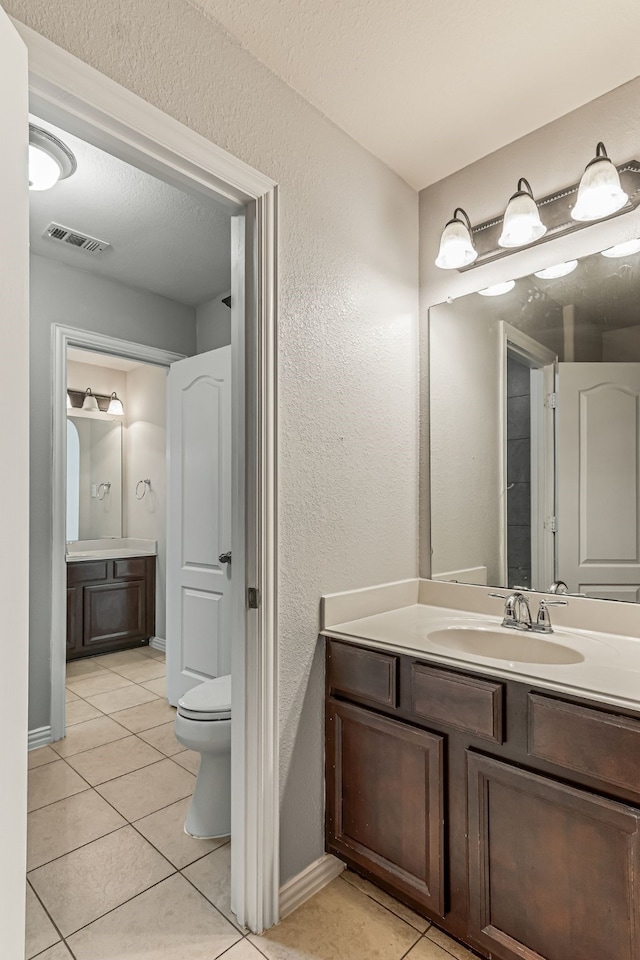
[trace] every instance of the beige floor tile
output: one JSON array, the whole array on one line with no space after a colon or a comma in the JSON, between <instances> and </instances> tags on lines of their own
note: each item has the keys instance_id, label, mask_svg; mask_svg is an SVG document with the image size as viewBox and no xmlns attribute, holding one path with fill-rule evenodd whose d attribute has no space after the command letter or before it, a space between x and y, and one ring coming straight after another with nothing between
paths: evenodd
<instances>
[{"instance_id":1,"label":"beige floor tile","mask_svg":"<svg viewBox=\"0 0 640 960\"><path fill-rule=\"evenodd\" d=\"M109 668L114 672L134 682L139 683L160 678L165 676L166 670L164 662L153 659L154 658L144 657L132 662L114 666Z\"/></svg>"},{"instance_id":2,"label":"beige floor tile","mask_svg":"<svg viewBox=\"0 0 640 960\"><path fill-rule=\"evenodd\" d=\"M29 771L28 796L28 812L86 790L89 788L86 782L62 760L58 760Z\"/></svg>"},{"instance_id":3,"label":"beige floor tile","mask_svg":"<svg viewBox=\"0 0 640 960\"><path fill-rule=\"evenodd\" d=\"M156 649L150 646L146 646L141 648L140 652L145 656L154 659L165 662L166 658L166 654L162 651Z\"/></svg>"},{"instance_id":4,"label":"beige floor tile","mask_svg":"<svg viewBox=\"0 0 640 960\"><path fill-rule=\"evenodd\" d=\"M33 769L59 759L57 753L53 750L51 746L47 745L30 751L28 753L28 768Z\"/></svg>"},{"instance_id":5,"label":"beige floor tile","mask_svg":"<svg viewBox=\"0 0 640 960\"><path fill-rule=\"evenodd\" d=\"M126 960L214 960L236 943L241 935L182 877L176 874L69 938L69 944L77 960Z\"/></svg>"},{"instance_id":6,"label":"beige floor tile","mask_svg":"<svg viewBox=\"0 0 640 960\"><path fill-rule=\"evenodd\" d=\"M177 763L197 776L200 763L200 754L194 751L188 749L171 758Z\"/></svg>"},{"instance_id":7,"label":"beige floor tile","mask_svg":"<svg viewBox=\"0 0 640 960\"><path fill-rule=\"evenodd\" d=\"M56 943L60 941L60 937L53 924L35 895L29 885L27 885L26 896L26 941L25 958L31 958Z\"/></svg>"},{"instance_id":8,"label":"beige floor tile","mask_svg":"<svg viewBox=\"0 0 640 960\"><path fill-rule=\"evenodd\" d=\"M69 688L65 688L65 701L67 704L72 702L75 700L79 699L77 694L73 693Z\"/></svg>"},{"instance_id":9,"label":"beige floor tile","mask_svg":"<svg viewBox=\"0 0 640 960\"><path fill-rule=\"evenodd\" d=\"M230 950L226 952L221 960L264 960L264 955L259 952L247 939L243 939L233 946Z\"/></svg>"},{"instance_id":10,"label":"beige floor tile","mask_svg":"<svg viewBox=\"0 0 640 960\"><path fill-rule=\"evenodd\" d=\"M175 720L176 710L165 701L160 699L155 699L150 702L114 713L112 718L135 734Z\"/></svg>"},{"instance_id":11,"label":"beige floor tile","mask_svg":"<svg viewBox=\"0 0 640 960\"><path fill-rule=\"evenodd\" d=\"M123 664L139 662L142 658L141 648L133 648L135 649L126 650L100 656L99 661L100 666L110 669L115 666L119 666Z\"/></svg>"},{"instance_id":12,"label":"beige floor tile","mask_svg":"<svg viewBox=\"0 0 640 960\"><path fill-rule=\"evenodd\" d=\"M96 788L100 794L120 812L130 823L141 818L192 794L195 783L195 777L175 764L172 760L167 758L162 761L101 785Z\"/></svg>"},{"instance_id":13,"label":"beige floor tile","mask_svg":"<svg viewBox=\"0 0 640 960\"><path fill-rule=\"evenodd\" d=\"M117 689L126 687L131 685L131 681L109 670L104 670L98 675L90 677L72 680L68 682L67 687L74 693L83 699Z\"/></svg>"},{"instance_id":14,"label":"beige floor tile","mask_svg":"<svg viewBox=\"0 0 640 960\"><path fill-rule=\"evenodd\" d=\"M130 826L120 829L29 873L29 879L57 926L65 937L140 893L171 874L174 869L159 853ZM154 926L157 918L150 914L147 919L149 926Z\"/></svg>"},{"instance_id":15,"label":"beige floor tile","mask_svg":"<svg viewBox=\"0 0 640 960\"><path fill-rule=\"evenodd\" d=\"M136 684L132 684L127 681L128 686L95 696L89 697L88 702L105 714L112 714L127 708L156 699L156 695Z\"/></svg>"},{"instance_id":16,"label":"beige floor tile","mask_svg":"<svg viewBox=\"0 0 640 960\"><path fill-rule=\"evenodd\" d=\"M425 937L441 947L449 954L456 958L456 960L478 960L472 952L442 931L435 926L431 926ZM430 960L428 953L425 960ZM437 960L442 960L438 955Z\"/></svg>"},{"instance_id":17,"label":"beige floor tile","mask_svg":"<svg viewBox=\"0 0 640 960\"><path fill-rule=\"evenodd\" d=\"M67 681L75 679L98 675L105 669L93 658L85 658L67 662L66 667L66 675Z\"/></svg>"},{"instance_id":18,"label":"beige floor tile","mask_svg":"<svg viewBox=\"0 0 640 960\"><path fill-rule=\"evenodd\" d=\"M73 960L72 955L63 942L62 941L37 956L37 960Z\"/></svg>"},{"instance_id":19,"label":"beige floor tile","mask_svg":"<svg viewBox=\"0 0 640 960\"><path fill-rule=\"evenodd\" d=\"M216 840L198 840L185 833L184 825L191 798L186 798L135 822L135 827L171 862L180 869L195 861L228 842L227 838Z\"/></svg>"},{"instance_id":20,"label":"beige floor tile","mask_svg":"<svg viewBox=\"0 0 640 960\"><path fill-rule=\"evenodd\" d=\"M164 676L160 677L160 678L148 681L142 683L142 686L159 696L166 699L166 680Z\"/></svg>"},{"instance_id":21,"label":"beige floor tile","mask_svg":"<svg viewBox=\"0 0 640 960\"><path fill-rule=\"evenodd\" d=\"M260 936L250 935L250 940L271 960L336 960L343 957L352 960L399 960L420 939L417 931L351 885L338 878L301 906L277 926Z\"/></svg>"},{"instance_id":22,"label":"beige floor tile","mask_svg":"<svg viewBox=\"0 0 640 960\"><path fill-rule=\"evenodd\" d=\"M66 705L66 723L67 727L93 719L97 718L103 715L100 710L80 698Z\"/></svg>"},{"instance_id":23,"label":"beige floor tile","mask_svg":"<svg viewBox=\"0 0 640 960\"><path fill-rule=\"evenodd\" d=\"M167 756L174 756L175 754L183 752L186 748L176 740L174 729L174 722L172 721L139 733L138 736L145 741L153 746Z\"/></svg>"},{"instance_id":24,"label":"beige floor tile","mask_svg":"<svg viewBox=\"0 0 640 960\"><path fill-rule=\"evenodd\" d=\"M126 825L126 821L101 797L94 790L87 790L34 811L28 815L27 842L27 870L32 870Z\"/></svg>"},{"instance_id":25,"label":"beige floor tile","mask_svg":"<svg viewBox=\"0 0 640 960\"><path fill-rule=\"evenodd\" d=\"M350 870L346 870L341 874L341 878L372 898L419 931L423 933L428 929L430 922L382 890Z\"/></svg>"},{"instance_id":26,"label":"beige floor tile","mask_svg":"<svg viewBox=\"0 0 640 960\"><path fill-rule=\"evenodd\" d=\"M107 716L101 715L98 718L74 725L69 728L65 737L51 746L53 751L61 757L67 757L128 736L128 731Z\"/></svg>"},{"instance_id":27,"label":"beige floor tile","mask_svg":"<svg viewBox=\"0 0 640 960\"><path fill-rule=\"evenodd\" d=\"M182 872L197 888L227 919L240 929L237 919L231 910L230 902L231 880L231 844L226 844L215 851L185 868Z\"/></svg>"},{"instance_id":28,"label":"beige floor tile","mask_svg":"<svg viewBox=\"0 0 640 960\"><path fill-rule=\"evenodd\" d=\"M135 736L130 736L69 757L68 762L77 772L93 786L121 777L126 774L164 759L164 755Z\"/></svg>"},{"instance_id":29,"label":"beige floor tile","mask_svg":"<svg viewBox=\"0 0 640 960\"><path fill-rule=\"evenodd\" d=\"M423 937L409 952L406 956L405 960L452 960L452 955L443 949L434 942L426 937ZM470 953L466 954L470 957L473 957ZM477 960L477 958L472 958L472 960Z\"/></svg>"}]
</instances>

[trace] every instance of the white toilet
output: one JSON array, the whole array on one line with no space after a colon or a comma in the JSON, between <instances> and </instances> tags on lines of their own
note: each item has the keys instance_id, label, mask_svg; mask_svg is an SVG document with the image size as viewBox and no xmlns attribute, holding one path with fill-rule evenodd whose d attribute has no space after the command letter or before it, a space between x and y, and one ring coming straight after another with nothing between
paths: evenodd
<instances>
[{"instance_id":1,"label":"white toilet","mask_svg":"<svg viewBox=\"0 0 640 960\"><path fill-rule=\"evenodd\" d=\"M213 838L231 835L231 676L223 676L202 683L188 691L179 701L175 723L175 734L178 741L184 746L201 754L199 773L185 824L185 832L196 838Z\"/></svg>"}]
</instances>

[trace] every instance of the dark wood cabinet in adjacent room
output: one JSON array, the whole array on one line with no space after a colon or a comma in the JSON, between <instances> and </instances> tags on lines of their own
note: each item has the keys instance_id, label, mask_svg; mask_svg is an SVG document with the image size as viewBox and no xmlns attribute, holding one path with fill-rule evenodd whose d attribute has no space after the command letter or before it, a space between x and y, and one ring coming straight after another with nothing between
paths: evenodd
<instances>
[{"instance_id":1,"label":"dark wood cabinet in adjacent room","mask_svg":"<svg viewBox=\"0 0 640 960\"><path fill-rule=\"evenodd\" d=\"M640 960L640 713L550 691L502 677L491 677L341 640L326 639L326 848L348 865L486 957L507 960Z\"/></svg>"},{"instance_id":2,"label":"dark wood cabinet in adjacent room","mask_svg":"<svg viewBox=\"0 0 640 960\"><path fill-rule=\"evenodd\" d=\"M155 579L156 559L153 555L112 560L72 561L67 563L67 660L138 646L147 642L155 633Z\"/></svg>"}]
</instances>

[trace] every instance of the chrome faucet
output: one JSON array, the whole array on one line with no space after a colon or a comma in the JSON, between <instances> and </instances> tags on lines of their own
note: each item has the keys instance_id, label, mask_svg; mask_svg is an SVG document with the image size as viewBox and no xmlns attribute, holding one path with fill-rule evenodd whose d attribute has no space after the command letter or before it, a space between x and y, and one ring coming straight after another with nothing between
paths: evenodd
<instances>
[{"instance_id":1,"label":"chrome faucet","mask_svg":"<svg viewBox=\"0 0 640 960\"><path fill-rule=\"evenodd\" d=\"M536 632L548 634L553 632L550 618L548 610L548 606L562 606L567 605L568 601L564 600L545 600L544 598L540 600L536 622L532 629Z\"/></svg>"},{"instance_id":2,"label":"chrome faucet","mask_svg":"<svg viewBox=\"0 0 640 960\"><path fill-rule=\"evenodd\" d=\"M492 593L489 596L505 600L504 611L504 615L502 623L502 627L524 631L531 631L533 628L528 596L516 591L506 597L502 594Z\"/></svg>"}]
</instances>

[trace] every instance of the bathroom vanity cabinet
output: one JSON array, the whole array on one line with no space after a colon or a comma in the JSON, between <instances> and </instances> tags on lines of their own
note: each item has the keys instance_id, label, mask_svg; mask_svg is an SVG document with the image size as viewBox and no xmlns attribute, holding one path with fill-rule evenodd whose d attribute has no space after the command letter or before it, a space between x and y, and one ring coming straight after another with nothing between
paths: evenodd
<instances>
[{"instance_id":1,"label":"bathroom vanity cabinet","mask_svg":"<svg viewBox=\"0 0 640 960\"><path fill-rule=\"evenodd\" d=\"M67 562L67 660L138 646L147 642L155 633L155 580L156 556L141 556L125 558Z\"/></svg>"},{"instance_id":2,"label":"bathroom vanity cabinet","mask_svg":"<svg viewBox=\"0 0 640 960\"><path fill-rule=\"evenodd\" d=\"M640 714L514 682L442 666L428 661L335 639L326 639L326 850L485 956L511 960L639 960L640 951Z\"/></svg>"}]
</instances>

